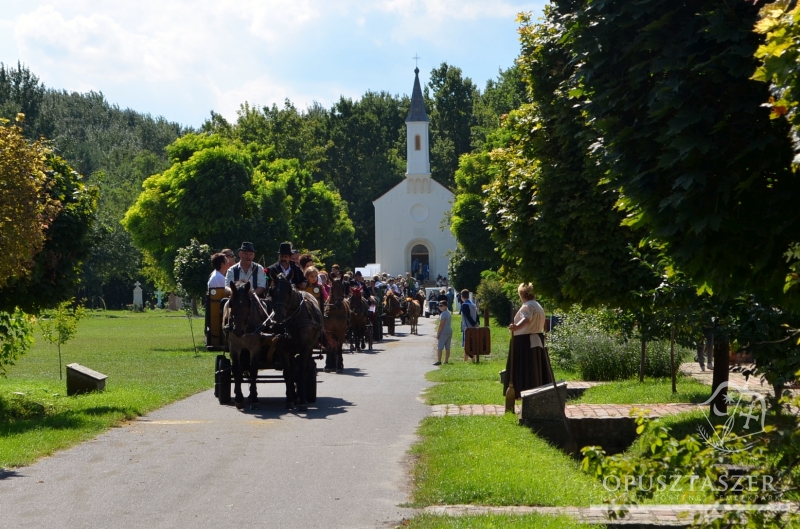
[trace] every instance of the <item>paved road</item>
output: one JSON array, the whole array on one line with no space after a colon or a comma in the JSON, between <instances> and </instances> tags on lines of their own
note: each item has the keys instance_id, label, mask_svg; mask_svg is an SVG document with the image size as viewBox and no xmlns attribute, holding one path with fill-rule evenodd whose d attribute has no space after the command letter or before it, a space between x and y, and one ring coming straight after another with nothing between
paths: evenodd
<instances>
[{"instance_id":1,"label":"paved road","mask_svg":"<svg viewBox=\"0 0 800 529\"><path fill-rule=\"evenodd\" d=\"M370 353L345 355L345 374L320 374L319 399L306 413L286 412L283 403L283 385L260 385L260 409L243 413L230 406L219 406L210 390L169 406L79 446L13 472L0 473L0 528L157 528L188 527L363 528L389 527L414 513L398 506L410 499L406 452L414 441L416 426L430 412L418 396L428 384L422 375L432 368L434 321L422 318L419 336L388 337ZM398 327L405 334L408 326Z\"/></svg>"}]
</instances>

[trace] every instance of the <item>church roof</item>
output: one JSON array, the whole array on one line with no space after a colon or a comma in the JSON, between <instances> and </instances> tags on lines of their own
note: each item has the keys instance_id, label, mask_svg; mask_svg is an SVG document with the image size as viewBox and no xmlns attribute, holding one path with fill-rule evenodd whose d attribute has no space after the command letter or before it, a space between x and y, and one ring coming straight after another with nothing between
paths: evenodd
<instances>
[{"instance_id":1,"label":"church roof","mask_svg":"<svg viewBox=\"0 0 800 529\"><path fill-rule=\"evenodd\" d=\"M408 122L430 122L426 112L422 92L418 75L419 69L415 67L415 79L411 99L411 103L408 115L405 121Z\"/></svg>"}]
</instances>

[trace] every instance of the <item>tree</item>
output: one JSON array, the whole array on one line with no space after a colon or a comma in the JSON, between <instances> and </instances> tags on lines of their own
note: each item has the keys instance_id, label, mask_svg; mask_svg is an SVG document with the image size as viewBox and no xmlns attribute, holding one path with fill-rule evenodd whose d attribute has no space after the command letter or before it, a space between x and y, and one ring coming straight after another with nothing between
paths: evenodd
<instances>
[{"instance_id":1,"label":"tree","mask_svg":"<svg viewBox=\"0 0 800 529\"><path fill-rule=\"evenodd\" d=\"M33 258L42 248L45 241L47 228L58 209L58 203L53 200L48 192L47 186L53 181L48 181L46 160L51 151L45 143L39 141L29 142L25 139L19 126L0 119L0 214L0 287L6 286L8 279L24 277Z\"/></svg>"},{"instance_id":2,"label":"tree","mask_svg":"<svg viewBox=\"0 0 800 529\"><path fill-rule=\"evenodd\" d=\"M86 184L82 176L73 170L66 161L50 152L45 157L46 175L45 187L49 202L58 205L47 227L43 246L28 265L25 276L10 278L0 290L0 311L12 312L18 307L28 313L34 314L45 308L53 308L61 302L72 298L80 282L81 264L91 250L87 242L97 207L98 191L96 187Z\"/></svg>"},{"instance_id":3,"label":"tree","mask_svg":"<svg viewBox=\"0 0 800 529\"><path fill-rule=\"evenodd\" d=\"M611 187L621 190L620 203L627 215L626 224L645 229L696 285L709 285L716 294L734 297L744 290L781 299L786 270L783 256L800 231L800 212L795 205L800 197L800 181L791 174L792 149L786 120L770 120L770 110L763 107L769 96L767 85L750 79L758 64L753 55L764 38L753 31L759 9L753 2L740 2L647 0L635 3L618 0L600 0L589 3L565 0L556 2L571 24L564 38L580 61L573 74L574 94L582 97L581 109L597 129L598 140L593 148L607 161ZM743 248L749 258L742 259Z\"/></svg>"},{"instance_id":4,"label":"tree","mask_svg":"<svg viewBox=\"0 0 800 529\"><path fill-rule=\"evenodd\" d=\"M507 143L491 152L488 168L481 169L489 183L481 186L485 216L484 223L507 267L535 284L538 292L561 304L581 303L587 306L602 304L624 305L631 302L630 291L657 286L657 280L631 253L642 235L623 225L624 213L615 209L618 193L603 183L606 166L590 150L598 137L576 106L571 77L577 62L564 40L563 17L556 7L547 7L543 23L531 24L529 16L522 16L520 68L532 102L508 114L496 135Z\"/></svg>"},{"instance_id":5,"label":"tree","mask_svg":"<svg viewBox=\"0 0 800 529\"><path fill-rule=\"evenodd\" d=\"M196 299L201 297L206 293L209 274L211 270L211 259L212 253L209 245L201 244L195 239L191 239L189 245L178 249L174 264L174 275L178 291L184 296L191 298L192 312L197 316L197 308Z\"/></svg>"},{"instance_id":6,"label":"tree","mask_svg":"<svg viewBox=\"0 0 800 529\"><path fill-rule=\"evenodd\" d=\"M77 332L77 325L79 321L85 317L86 313L82 305L76 304L74 299L60 302L55 309L46 311L43 318L39 319L39 325L44 339L49 343L57 346L58 350L59 364L59 379L62 379L62 363L61 346L65 344L74 337Z\"/></svg>"},{"instance_id":7,"label":"tree","mask_svg":"<svg viewBox=\"0 0 800 529\"><path fill-rule=\"evenodd\" d=\"M14 365L16 359L23 355L30 348L33 343L33 322L32 317L17 309L16 309L12 312L0 312L0 376L6 377L6 367Z\"/></svg>"},{"instance_id":8,"label":"tree","mask_svg":"<svg viewBox=\"0 0 800 529\"><path fill-rule=\"evenodd\" d=\"M432 70L430 79L425 91L426 95L430 93L429 101L431 137L431 169L432 177L447 188L454 188L454 175L458 167L458 162L460 155L471 152L472 144L471 140L473 119L473 106L477 93L477 89L469 77L464 78L461 69L443 62L439 67Z\"/></svg>"},{"instance_id":9,"label":"tree","mask_svg":"<svg viewBox=\"0 0 800 529\"><path fill-rule=\"evenodd\" d=\"M335 191L322 182L314 183L310 171L302 168L297 160L272 159L271 150L252 144L246 146L215 134L188 134L167 148L172 166L162 173L151 176L144 182L144 190L123 220L124 227L131 232L134 241L144 253L146 270L150 278L164 289L175 285L174 267L178 250L194 239L213 248L222 248L247 240L252 241L260 253L256 258L274 260L274 252L282 240L294 240L299 247L312 247L327 252L336 252L336 257L345 260L351 256L354 230L347 213L346 205Z\"/></svg>"},{"instance_id":10,"label":"tree","mask_svg":"<svg viewBox=\"0 0 800 529\"><path fill-rule=\"evenodd\" d=\"M12 119L20 113L26 117L28 126L34 129L37 124L45 92L44 86L39 83L39 78L32 73L18 61L17 68L7 67L0 62L0 118ZM35 139L35 135L27 136Z\"/></svg>"}]
</instances>

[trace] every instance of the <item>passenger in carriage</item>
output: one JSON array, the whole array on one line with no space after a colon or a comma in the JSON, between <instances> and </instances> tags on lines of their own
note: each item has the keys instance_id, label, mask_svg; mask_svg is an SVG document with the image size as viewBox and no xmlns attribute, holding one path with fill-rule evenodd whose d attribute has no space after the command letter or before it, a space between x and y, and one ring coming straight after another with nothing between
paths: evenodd
<instances>
[{"instance_id":1,"label":"passenger in carriage","mask_svg":"<svg viewBox=\"0 0 800 529\"><path fill-rule=\"evenodd\" d=\"M330 294L331 288L331 284L327 273L324 270L319 272L319 282L325 292L325 297L326 301Z\"/></svg>"},{"instance_id":2,"label":"passenger in carriage","mask_svg":"<svg viewBox=\"0 0 800 529\"><path fill-rule=\"evenodd\" d=\"M319 271L313 265L305 268L305 275L308 285L304 290L312 294L317 301L319 306L323 308L324 303L327 299L327 294L321 283L319 283Z\"/></svg>"},{"instance_id":3,"label":"passenger in carriage","mask_svg":"<svg viewBox=\"0 0 800 529\"><path fill-rule=\"evenodd\" d=\"M255 255L255 248L251 242L243 242L238 252L240 261L227 270L225 281L227 294L232 295L229 286L231 282L250 281L256 295L262 296L266 289L266 276L264 268L257 263L253 262Z\"/></svg>"},{"instance_id":4,"label":"passenger in carriage","mask_svg":"<svg viewBox=\"0 0 800 529\"><path fill-rule=\"evenodd\" d=\"M229 267L227 256L223 253L217 253L213 255L211 260L214 270L211 274L207 283L208 289L217 288L225 288L226 284L226 279L225 275Z\"/></svg>"},{"instance_id":5,"label":"passenger in carriage","mask_svg":"<svg viewBox=\"0 0 800 529\"><path fill-rule=\"evenodd\" d=\"M355 274L354 278L351 282L351 289L354 288L359 288L363 289L365 285L362 274L360 271L356 271Z\"/></svg>"},{"instance_id":6,"label":"passenger in carriage","mask_svg":"<svg viewBox=\"0 0 800 529\"><path fill-rule=\"evenodd\" d=\"M314 257L311 253L300 254L299 258L298 263L301 269L305 272L309 266L314 266Z\"/></svg>"},{"instance_id":7,"label":"passenger in carriage","mask_svg":"<svg viewBox=\"0 0 800 529\"><path fill-rule=\"evenodd\" d=\"M330 279L333 280L340 276L340 268L338 264L333 264L331 268L331 272L329 275Z\"/></svg>"},{"instance_id":8,"label":"passenger in carriage","mask_svg":"<svg viewBox=\"0 0 800 529\"><path fill-rule=\"evenodd\" d=\"M291 242L282 242L279 248L279 258L277 262L268 267L267 272L271 280L276 280L281 273L285 278L291 282L297 289L302 289L307 286L307 282L302 270L299 265L292 260L293 251Z\"/></svg>"}]
</instances>

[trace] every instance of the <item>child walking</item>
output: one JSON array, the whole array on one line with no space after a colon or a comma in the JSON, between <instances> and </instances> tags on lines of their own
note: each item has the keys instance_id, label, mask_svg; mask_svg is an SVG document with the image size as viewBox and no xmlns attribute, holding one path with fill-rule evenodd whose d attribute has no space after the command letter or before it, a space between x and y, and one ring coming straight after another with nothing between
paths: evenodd
<instances>
[{"instance_id":1,"label":"child walking","mask_svg":"<svg viewBox=\"0 0 800 529\"><path fill-rule=\"evenodd\" d=\"M437 347L437 361L434 365L441 365L442 353L443 348L446 351L445 364L449 363L452 334L452 318L451 314L448 310L447 301L439 301L439 308L440 312L439 319L439 324L437 330L437 338L438 342Z\"/></svg>"}]
</instances>

